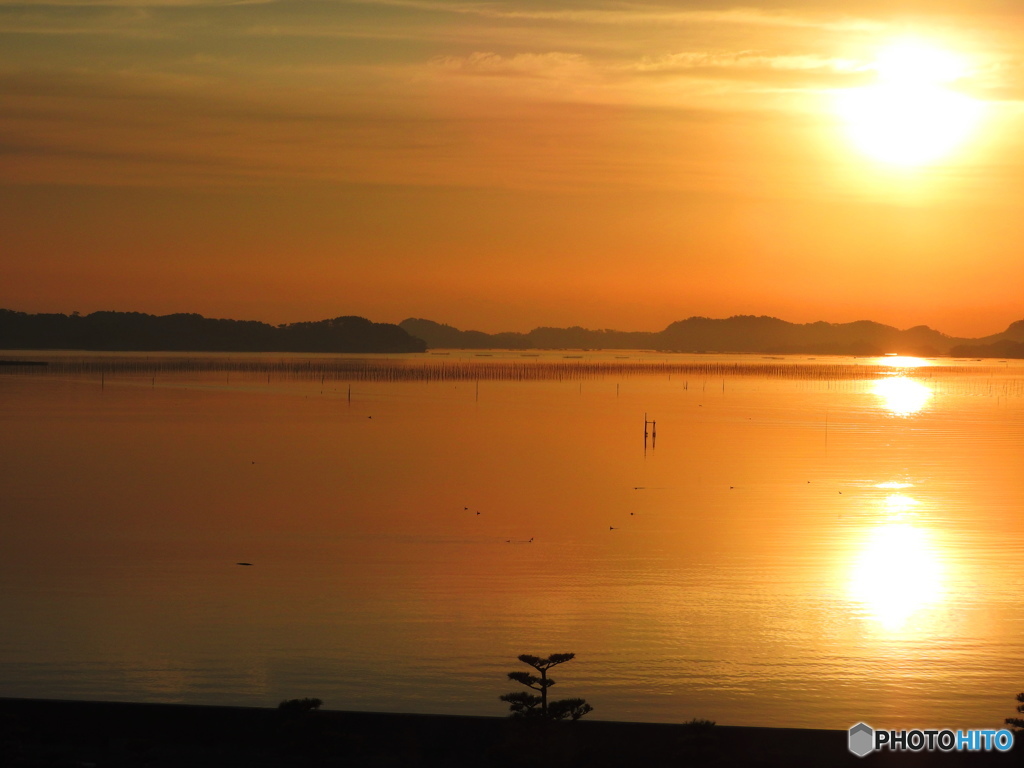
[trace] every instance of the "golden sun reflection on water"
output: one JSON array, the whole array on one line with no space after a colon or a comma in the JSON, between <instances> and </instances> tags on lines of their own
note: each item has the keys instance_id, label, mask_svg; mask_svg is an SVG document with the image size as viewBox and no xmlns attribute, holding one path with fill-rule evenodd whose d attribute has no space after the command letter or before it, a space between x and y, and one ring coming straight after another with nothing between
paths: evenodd
<instances>
[{"instance_id":1,"label":"golden sun reflection on water","mask_svg":"<svg viewBox=\"0 0 1024 768\"><path fill-rule=\"evenodd\" d=\"M868 531L863 545L855 559L850 584L852 598L863 605L865 612L886 630L897 632L906 629L910 619L917 614L940 603L944 595L943 581L944 569L938 550L929 531L912 523L898 519L879 525Z\"/></svg>"},{"instance_id":2,"label":"golden sun reflection on water","mask_svg":"<svg viewBox=\"0 0 1024 768\"><path fill-rule=\"evenodd\" d=\"M872 393L881 398L883 406L894 415L901 416L907 416L918 412L923 409L931 398L932 394L931 388L919 381L899 376L878 380L872 388Z\"/></svg>"},{"instance_id":3,"label":"golden sun reflection on water","mask_svg":"<svg viewBox=\"0 0 1024 768\"><path fill-rule=\"evenodd\" d=\"M880 365L896 368L914 368L927 367L933 365L933 362L924 358L901 355L887 355L875 359L875 362Z\"/></svg>"},{"instance_id":4,"label":"golden sun reflection on water","mask_svg":"<svg viewBox=\"0 0 1024 768\"><path fill-rule=\"evenodd\" d=\"M894 493L886 497L883 502L886 512L894 519L898 519L905 514L912 513L913 509L920 504L913 498L900 493Z\"/></svg>"},{"instance_id":5,"label":"golden sun reflection on water","mask_svg":"<svg viewBox=\"0 0 1024 768\"><path fill-rule=\"evenodd\" d=\"M913 483L891 481L876 484L874 487L881 489L899 489L913 487Z\"/></svg>"}]
</instances>

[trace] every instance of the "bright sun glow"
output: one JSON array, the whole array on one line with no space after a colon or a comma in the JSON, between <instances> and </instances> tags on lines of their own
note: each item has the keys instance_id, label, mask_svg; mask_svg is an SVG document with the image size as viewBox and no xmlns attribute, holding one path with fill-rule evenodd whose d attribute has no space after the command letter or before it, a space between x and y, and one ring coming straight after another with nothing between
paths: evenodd
<instances>
[{"instance_id":1,"label":"bright sun glow","mask_svg":"<svg viewBox=\"0 0 1024 768\"><path fill-rule=\"evenodd\" d=\"M917 357L901 355L887 355L882 357L877 358L876 362L881 365L897 368L914 368L930 366L932 362L926 359Z\"/></svg>"},{"instance_id":2,"label":"bright sun glow","mask_svg":"<svg viewBox=\"0 0 1024 768\"><path fill-rule=\"evenodd\" d=\"M914 498L898 493L887 496L882 503L887 515L894 519L898 519L900 516L912 513L919 504Z\"/></svg>"},{"instance_id":3,"label":"bright sun glow","mask_svg":"<svg viewBox=\"0 0 1024 768\"><path fill-rule=\"evenodd\" d=\"M943 592L942 581L943 571L937 551L927 531L907 523L895 522L882 525L872 530L854 565L850 587L852 597L863 605L868 614L888 630L901 630L914 614L941 601Z\"/></svg>"},{"instance_id":4,"label":"bright sun glow","mask_svg":"<svg viewBox=\"0 0 1024 768\"><path fill-rule=\"evenodd\" d=\"M967 74L967 66L960 57L916 40L903 40L894 43L879 53L876 64L879 75L884 82L891 84L900 84L917 87L923 84L937 85L954 81Z\"/></svg>"},{"instance_id":5,"label":"bright sun glow","mask_svg":"<svg viewBox=\"0 0 1024 768\"><path fill-rule=\"evenodd\" d=\"M901 416L908 416L923 409L932 396L932 392L929 387L918 381L902 377L891 377L878 380L872 388L872 393L881 398L883 406L894 415Z\"/></svg>"},{"instance_id":6,"label":"bright sun glow","mask_svg":"<svg viewBox=\"0 0 1024 768\"><path fill-rule=\"evenodd\" d=\"M949 154L967 139L979 121L982 106L978 101L950 89L949 85L967 74L967 65L960 57L919 41L905 40L891 45L879 53L875 64L878 80L874 85L845 92L840 96L838 107L854 143L868 156L886 163L903 166L919 166L935 161Z\"/></svg>"}]
</instances>

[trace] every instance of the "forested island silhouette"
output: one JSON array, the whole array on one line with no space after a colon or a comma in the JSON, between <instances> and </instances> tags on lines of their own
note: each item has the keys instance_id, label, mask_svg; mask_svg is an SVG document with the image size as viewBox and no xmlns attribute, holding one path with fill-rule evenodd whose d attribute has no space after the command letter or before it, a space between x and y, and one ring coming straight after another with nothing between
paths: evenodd
<instances>
[{"instance_id":1,"label":"forested island silhouette","mask_svg":"<svg viewBox=\"0 0 1024 768\"><path fill-rule=\"evenodd\" d=\"M159 316L135 312L100 311L89 314L32 314L0 309L0 349L56 349L110 351L228 351L251 352L398 353L424 352L427 345L395 324L375 323L361 317L345 316L313 322L300 322L275 326L263 322L207 318L197 314L174 314Z\"/></svg>"},{"instance_id":2,"label":"forested island silhouette","mask_svg":"<svg viewBox=\"0 0 1024 768\"><path fill-rule=\"evenodd\" d=\"M412 353L435 349L636 349L672 352L875 356L893 352L922 356L1024 358L1024 319L1013 323L1003 332L976 339L952 337L923 325L904 330L872 321L794 324L774 317L742 315L721 319L694 317L675 322L658 332L539 327L527 332L488 333L457 328L430 320L410 318L398 324L376 323L359 316L343 316L317 321L275 325L249 320L214 319L189 313L158 316L136 312L101 311L88 314L34 314L0 308L0 349L58 349L108 351L202 351L364 353Z\"/></svg>"}]
</instances>

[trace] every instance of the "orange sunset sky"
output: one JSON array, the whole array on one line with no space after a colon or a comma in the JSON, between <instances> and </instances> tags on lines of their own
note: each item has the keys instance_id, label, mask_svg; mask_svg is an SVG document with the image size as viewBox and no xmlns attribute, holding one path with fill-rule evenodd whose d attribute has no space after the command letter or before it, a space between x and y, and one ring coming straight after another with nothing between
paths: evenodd
<instances>
[{"instance_id":1,"label":"orange sunset sky","mask_svg":"<svg viewBox=\"0 0 1024 768\"><path fill-rule=\"evenodd\" d=\"M939 0L917 3L805 0L737 5L713 0L639 3L598 0L151 0L0 0L0 307L29 312L125 310L288 322L354 314L392 323L413 316L491 332L547 325L653 331L691 315L769 314L796 322L872 319L901 327L926 324L953 335L982 336L1024 316L1024 5L1014 0Z\"/></svg>"}]
</instances>

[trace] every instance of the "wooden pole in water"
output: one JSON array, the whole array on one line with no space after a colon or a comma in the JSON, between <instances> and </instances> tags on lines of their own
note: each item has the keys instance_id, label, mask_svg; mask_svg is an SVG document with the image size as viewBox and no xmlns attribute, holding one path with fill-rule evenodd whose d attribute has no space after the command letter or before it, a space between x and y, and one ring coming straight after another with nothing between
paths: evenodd
<instances>
[{"instance_id":1,"label":"wooden pole in water","mask_svg":"<svg viewBox=\"0 0 1024 768\"><path fill-rule=\"evenodd\" d=\"M644 417L644 451L646 457L647 439L649 435L648 426L651 427L650 435L651 439L651 447L654 448L656 440L656 421L648 420L646 411Z\"/></svg>"}]
</instances>

